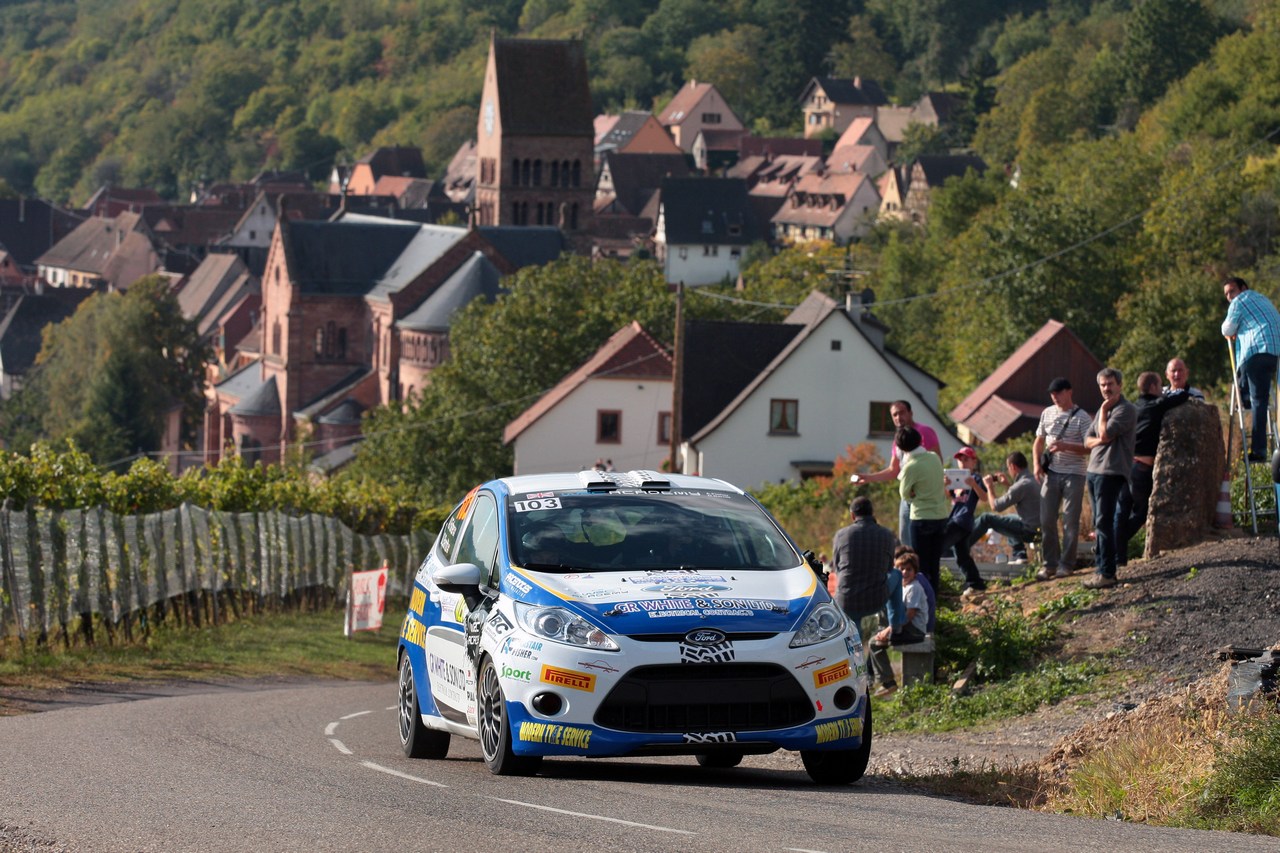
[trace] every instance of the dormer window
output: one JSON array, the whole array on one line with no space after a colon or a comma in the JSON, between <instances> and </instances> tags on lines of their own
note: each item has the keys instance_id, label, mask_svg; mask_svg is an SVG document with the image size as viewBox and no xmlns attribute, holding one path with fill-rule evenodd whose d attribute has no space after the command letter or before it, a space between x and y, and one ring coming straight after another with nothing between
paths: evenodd
<instances>
[{"instance_id":1,"label":"dormer window","mask_svg":"<svg viewBox=\"0 0 1280 853\"><path fill-rule=\"evenodd\" d=\"M739 224L730 224L728 227L728 232L730 236L740 236L742 232L742 226Z\"/></svg>"},{"instance_id":2,"label":"dormer window","mask_svg":"<svg viewBox=\"0 0 1280 853\"><path fill-rule=\"evenodd\" d=\"M702 234L714 234L714 226L712 221L708 220L703 220L701 227Z\"/></svg>"}]
</instances>

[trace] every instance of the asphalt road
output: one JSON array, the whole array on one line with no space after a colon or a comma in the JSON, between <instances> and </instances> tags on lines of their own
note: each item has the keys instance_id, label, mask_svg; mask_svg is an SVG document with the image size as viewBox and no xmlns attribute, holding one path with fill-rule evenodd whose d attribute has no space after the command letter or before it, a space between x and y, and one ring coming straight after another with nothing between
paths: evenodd
<instances>
[{"instance_id":1,"label":"asphalt road","mask_svg":"<svg viewBox=\"0 0 1280 853\"><path fill-rule=\"evenodd\" d=\"M1277 839L1170 829L962 804L871 783L837 788L813 786L803 771L748 764L733 770L702 770L690 759L546 760L538 778L497 778L486 772L475 743L455 737L447 761L413 761L402 756L396 735L395 685L329 684L197 692L0 718L0 850L143 851L523 851L964 851L1276 851Z\"/></svg>"}]
</instances>

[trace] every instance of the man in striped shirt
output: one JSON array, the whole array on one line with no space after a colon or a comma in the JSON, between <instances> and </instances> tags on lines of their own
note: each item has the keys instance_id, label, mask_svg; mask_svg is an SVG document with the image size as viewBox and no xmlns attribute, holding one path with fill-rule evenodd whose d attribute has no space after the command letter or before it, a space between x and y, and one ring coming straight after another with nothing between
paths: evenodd
<instances>
[{"instance_id":1,"label":"man in striped shirt","mask_svg":"<svg viewBox=\"0 0 1280 853\"><path fill-rule=\"evenodd\" d=\"M1048 390L1053 404L1043 411L1037 428L1034 449L1034 476L1041 486L1040 518L1042 535L1043 566L1036 574L1040 581L1068 575L1076 568L1077 546L1085 487L1088 450L1085 446L1085 436L1091 425L1091 416L1074 403L1071 383L1063 376L1051 381ZM1060 543L1058 529L1060 509L1062 521L1062 534Z\"/></svg>"},{"instance_id":2,"label":"man in striped shirt","mask_svg":"<svg viewBox=\"0 0 1280 853\"><path fill-rule=\"evenodd\" d=\"M1234 276L1224 282L1223 289L1229 305L1221 332L1232 342L1235 349L1237 370L1236 380L1241 392L1241 405L1253 409L1249 455L1248 462L1267 462L1266 426L1271 386L1275 381L1277 358L1280 354L1280 314L1267 298L1250 289L1243 279Z\"/></svg>"}]
</instances>

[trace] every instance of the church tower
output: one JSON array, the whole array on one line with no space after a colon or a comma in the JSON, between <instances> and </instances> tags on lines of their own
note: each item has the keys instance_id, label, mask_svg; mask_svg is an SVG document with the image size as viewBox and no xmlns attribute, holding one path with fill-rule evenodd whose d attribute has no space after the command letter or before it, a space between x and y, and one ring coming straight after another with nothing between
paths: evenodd
<instances>
[{"instance_id":1,"label":"church tower","mask_svg":"<svg viewBox=\"0 0 1280 853\"><path fill-rule=\"evenodd\" d=\"M503 39L494 36L491 40L477 130L477 179L474 216L476 225L557 226L570 235L590 229L594 194L593 145L593 115L582 41Z\"/></svg>"}]
</instances>

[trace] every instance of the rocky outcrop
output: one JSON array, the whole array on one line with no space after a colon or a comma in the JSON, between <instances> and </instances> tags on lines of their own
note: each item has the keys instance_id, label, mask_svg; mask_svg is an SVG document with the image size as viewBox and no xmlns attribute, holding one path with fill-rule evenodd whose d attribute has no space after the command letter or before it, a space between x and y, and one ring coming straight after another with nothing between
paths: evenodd
<instances>
[{"instance_id":1,"label":"rocky outcrop","mask_svg":"<svg viewBox=\"0 0 1280 853\"><path fill-rule=\"evenodd\" d=\"M1164 417L1154 471L1154 487L1146 529L1145 557L1152 557L1166 550L1188 546L1207 539L1212 526L1225 465L1221 413L1217 406L1192 402L1169 411Z\"/></svg>"}]
</instances>

